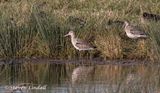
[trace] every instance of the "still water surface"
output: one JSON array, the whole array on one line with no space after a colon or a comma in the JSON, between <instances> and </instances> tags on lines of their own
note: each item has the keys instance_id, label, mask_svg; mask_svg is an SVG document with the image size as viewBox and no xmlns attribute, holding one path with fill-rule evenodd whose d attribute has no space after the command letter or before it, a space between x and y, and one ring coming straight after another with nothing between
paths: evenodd
<instances>
[{"instance_id":1,"label":"still water surface","mask_svg":"<svg viewBox=\"0 0 160 93\"><path fill-rule=\"evenodd\" d=\"M134 62L137 64L125 63L125 65L117 63L113 64L99 64L100 62L95 63L91 62L87 62L79 63L79 61L72 62L68 62L56 63L44 61L44 62L37 63L39 62L25 62L13 64L12 62L7 64L1 64L0 67L0 93L160 93L160 68L159 64L143 64L140 62Z\"/></svg>"}]
</instances>

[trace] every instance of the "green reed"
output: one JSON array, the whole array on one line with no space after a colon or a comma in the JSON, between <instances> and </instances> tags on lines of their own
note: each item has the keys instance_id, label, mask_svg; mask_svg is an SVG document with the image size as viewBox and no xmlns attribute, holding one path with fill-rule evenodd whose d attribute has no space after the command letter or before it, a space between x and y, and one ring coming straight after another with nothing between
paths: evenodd
<instances>
[{"instance_id":1,"label":"green reed","mask_svg":"<svg viewBox=\"0 0 160 93\"><path fill-rule=\"evenodd\" d=\"M160 55L160 49L159 51L160 47L160 38L159 40L160 30L159 32L160 27L159 22L155 23L156 22L152 22L149 26L150 34L151 43L150 47L151 55L150 55L152 60L158 61L160 56L159 53Z\"/></svg>"},{"instance_id":2,"label":"green reed","mask_svg":"<svg viewBox=\"0 0 160 93\"><path fill-rule=\"evenodd\" d=\"M156 46L158 50L159 44L155 43L151 43L147 40L134 41L126 37L122 27L113 26L109 26L110 28L106 28L108 20L128 20L144 28L146 32L150 34L153 41L160 42L156 34L150 32L155 29L157 32L158 26L150 27L145 24L143 26L140 22L139 18L142 13L146 11L148 12L159 13L159 9L158 6L160 2L152 0L147 2L146 0L141 1L137 1L132 0L128 1L124 0L120 0L119 2L111 0L106 0L99 2L95 0L88 1L84 0L74 0L70 1L66 0L64 1L60 0L56 1L49 0L45 1L44 0L36 1L38 0L31 1L25 0L23 1L18 1L4 2L0 6L0 25L1 29L0 34L0 57L3 58L29 57L37 56L44 57L49 57L57 59L63 59L86 58L92 58L101 56L108 59L134 59L132 58L146 59L150 57L151 60L152 48L148 45ZM63 36L71 30L75 31L77 37L89 40L88 38L94 36L94 40L90 42L97 47L97 50L84 52L85 51L80 52L73 47L68 37ZM75 20L71 20L75 17L82 19L86 22L83 26ZM157 54L159 55L159 51Z\"/></svg>"},{"instance_id":3,"label":"green reed","mask_svg":"<svg viewBox=\"0 0 160 93\"><path fill-rule=\"evenodd\" d=\"M0 32L0 45L1 51L0 53L1 57L9 57L7 58L14 57L12 58L16 57L20 57L18 56L24 57L22 56L26 53L24 52L30 52L26 50L29 50L32 45L34 40L37 37L35 37L37 33L38 32L31 30L33 29L29 30L28 29L30 28L23 26L19 27L18 28L14 22L15 21L9 18L7 18L2 20L1 21L1 28L2 28ZM3 15L6 16L8 15Z\"/></svg>"}]
</instances>

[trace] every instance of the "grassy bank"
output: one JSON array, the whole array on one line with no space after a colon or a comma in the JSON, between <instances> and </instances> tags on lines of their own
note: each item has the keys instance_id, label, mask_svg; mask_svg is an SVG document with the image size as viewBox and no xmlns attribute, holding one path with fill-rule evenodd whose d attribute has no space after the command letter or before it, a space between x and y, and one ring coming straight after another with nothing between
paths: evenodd
<instances>
[{"instance_id":1,"label":"grassy bank","mask_svg":"<svg viewBox=\"0 0 160 93\"><path fill-rule=\"evenodd\" d=\"M86 58L102 57L105 59L141 59L158 60L160 52L159 48L160 44L159 40L159 23L151 22L147 24L141 24L139 18L142 12L149 12L153 13L160 14L160 9L158 8L160 1L150 0L151 1L143 0L140 1L136 0L118 0L103 0L99 1L95 0L30 0L16 1L10 0L12 1L1 1L0 6L1 10L0 11L0 58L34 57L32 56L40 57L51 57L57 59L72 59L82 57L80 58L88 57ZM142 40L134 41L126 37L122 27L117 27L117 25L110 26L106 30L106 26L109 19L114 20L128 20L142 27L149 34L150 38L146 40ZM93 51L85 52L80 52L74 49L71 43L69 38L65 38L63 37L71 28L75 31L77 36L81 38L86 39L89 37L94 36L95 40L91 42L97 46L97 50ZM74 20L74 17L77 17L86 21L86 23L82 26L78 21Z\"/></svg>"}]
</instances>

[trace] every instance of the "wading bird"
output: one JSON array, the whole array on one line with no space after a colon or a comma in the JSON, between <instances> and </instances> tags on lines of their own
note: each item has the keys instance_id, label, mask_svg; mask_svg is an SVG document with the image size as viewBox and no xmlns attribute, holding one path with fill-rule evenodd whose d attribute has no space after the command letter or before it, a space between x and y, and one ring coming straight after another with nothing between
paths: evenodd
<instances>
[{"instance_id":1,"label":"wading bird","mask_svg":"<svg viewBox=\"0 0 160 93\"><path fill-rule=\"evenodd\" d=\"M130 38L135 39L142 38L146 38L147 37L146 33L139 28L130 24L128 23L130 22L125 21L124 24L125 25L124 29L126 33L126 35Z\"/></svg>"},{"instance_id":2,"label":"wading bird","mask_svg":"<svg viewBox=\"0 0 160 93\"><path fill-rule=\"evenodd\" d=\"M69 33L65 35L65 37L68 36L72 37L71 38L71 42L74 47L78 50L80 51L83 50L94 50L96 47L93 46L88 43L88 42L75 37L75 33L72 31L69 32Z\"/></svg>"}]
</instances>

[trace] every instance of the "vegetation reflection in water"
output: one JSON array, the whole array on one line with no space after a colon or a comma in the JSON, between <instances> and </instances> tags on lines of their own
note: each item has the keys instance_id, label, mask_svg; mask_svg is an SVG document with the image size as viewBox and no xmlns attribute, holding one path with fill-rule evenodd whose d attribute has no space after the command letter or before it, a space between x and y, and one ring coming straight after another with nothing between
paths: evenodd
<instances>
[{"instance_id":1,"label":"vegetation reflection in water","mask_svg":"<svg viewBox=\"0 0 160 93\"><path fill-rule=\"evenodd\" d=\"M160 69L159 65L155 65L151 64L147 65L140 64L136 65L117 65L105 64L107 65L94 64L88 65L84 64L78 65L70 63L62 64L52 64L48 62L40 63L28 62L24 62L26 63L18 64L11 64L1 65L0 67L1 71L0 76L1 77L0 81L1 85L0 92L1 93L5 91L12 91L6 88L9 87L13 86L26 87L33 87L43 86L43 88L46 84L46 89L22 89L23 93L38 93L50 93L116 93L149 93L158 93L160 90L159 91L160 85Z\"/></svg>"}]
</instances>

